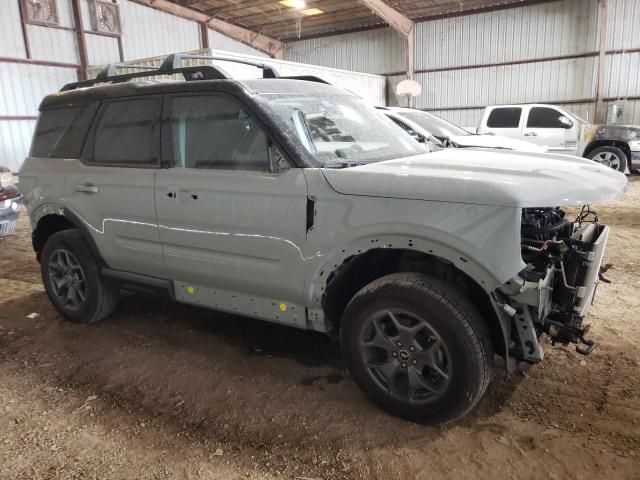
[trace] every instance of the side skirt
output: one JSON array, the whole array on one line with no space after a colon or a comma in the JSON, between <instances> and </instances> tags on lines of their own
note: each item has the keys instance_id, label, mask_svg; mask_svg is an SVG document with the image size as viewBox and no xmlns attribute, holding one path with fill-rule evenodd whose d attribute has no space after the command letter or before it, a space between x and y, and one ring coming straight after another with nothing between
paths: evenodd
<instances>
[{"instance_id":1,"label":"side skirt","mask_svg":"<svg viewBox=\"0 0 640 480\"><path fill-rule=\"evenodd\" d=\"M295 327L303 329L308 329L305 306L294 304L278 299L266 298L198 285L180 281L173 282L175 294L175 299L180 302L207 307L213 309L255 318L271 322Z\"/></svg>"},{"instance_id":2,"label":"side skirt","mask_svg":"<svg viewBox=\"0 0 640 480\"><path fill-rule=\"evenodd\" d=\"M169 296L172 300L176 300L173 283L168 280L107 268L100 269L102 274L117 284L121 289L133 291L138 293L154 295Z\"/></svg>"},{"instance_id":3,"label":"side skirt","mask_svg":"<svg viewBox=\"0 0 640 480\"><path fill-rule=\"evenodd\" d=\"M280 324L305 329L320 330L307 325L307 311L304 306L290 303L279 299L271 299L197 285L179 281L174 281L106 268L101 268L101 274L117 284L121 289L149 295L155 295L168 296L174 301L245 316Z\"/></svg>"}]
</instances>

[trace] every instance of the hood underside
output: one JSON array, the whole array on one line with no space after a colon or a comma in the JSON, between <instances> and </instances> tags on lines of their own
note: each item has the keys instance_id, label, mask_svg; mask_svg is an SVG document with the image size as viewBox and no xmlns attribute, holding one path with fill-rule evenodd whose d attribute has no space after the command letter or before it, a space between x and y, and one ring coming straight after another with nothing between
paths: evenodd
<instances>
[{"instance_id":1,"label":"hood underside","mask_svg":"<svg viewBox=\"0 0 640 480\"><path fill-rule=\"evenodd\" d=\"M437 152L343 169L322 169L326 179L335 190L344 194L512 207L516 208L579 205L611 201L624 193L627 185L626 177L621 173L591 161L573 156L465 149L446 149Z\"/></svg>"}]
</instances>

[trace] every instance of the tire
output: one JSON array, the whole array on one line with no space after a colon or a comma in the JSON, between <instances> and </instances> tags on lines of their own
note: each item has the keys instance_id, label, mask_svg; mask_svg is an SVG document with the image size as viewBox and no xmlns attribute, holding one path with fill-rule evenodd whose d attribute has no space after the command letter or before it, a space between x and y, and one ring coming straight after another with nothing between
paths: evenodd
<instances>
[{"instance_id":1,"label":"tire","mask_svg":"<svg viewBox=\"0 0 640 480\"><path fill-rule=\"evenodd\" d=\"M615 169L624 173L626 170L628 161L627 156L624 151L619 148L611 146L606 146L597 148L589 153L588 158L601 164Z\"/></svg>"},{"instance_id":2,"label":"tire","mask_svg":"<svg viewBox=\"0 0 640 480\"><path fill-rule=\"evenodd\" d=\"M4 237L12 234L15 233L16 227L16 220L12 221L1 222L0 225L0 237Z\"/></svg>"},{"instance_id":3,"label":"tire","mask_svg":"<svg viewBox=\"0 0 640 480\"><path fill-rule=\"evenodd\" d=\"M118 288L103 278L100 274L96 260L81 235L76 229L62 231L52 235L45 243L40 260L42 278L45 289L50 300L58 311L67 319L75 323L88 324L96 322L105 318L116 309L118 297Z\"/></svg>"},{"instance_id":4,"label":"tire","mask_svg":"<svg viewBox=\"0 0 640 480\"><path fill-rule=\"evenodd\" d=\"M447 423L464 416L476 405L486 390L490 382L493 354L489 333L478 311L455 288L427 275L412 273L399 273L381 277L360 290L349 303L342 318L341 345L343 354L353 379L367 397L389 414L420 423L430 425ZM407 333L415 326L413 334Z\"/></svg>"}]
</instances>

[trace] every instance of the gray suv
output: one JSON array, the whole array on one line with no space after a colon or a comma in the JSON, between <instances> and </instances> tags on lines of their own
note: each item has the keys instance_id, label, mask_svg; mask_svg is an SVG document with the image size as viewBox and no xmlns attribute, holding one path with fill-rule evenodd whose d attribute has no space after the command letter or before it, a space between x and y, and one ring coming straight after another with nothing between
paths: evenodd
<instances>
[{"instance_id":1,"label":"gray suv","mask_svg":"<svg viewBox=\"0 0 640 480\"><path fill-rule=\"evenodd\" d=\"M211 66L181 66L185 56L174 55L157 70L118 75L114 65L94 80L71 84L43 100L31 151L19 174L33 229L33 244L48 297L62 315L73 322L90 323L106 318L116 307L120 291L156 292L183 302L337 336L353 379L373 402L395 415L433 425L462 417L476 405L489 385L494 353L503 357L511 370L520 362L541 362L540 334L548 334L553 341L578 343L581 354L592 350L583 321L593 298L609 229L585 206L578 218L570 219L558 205L582 205L613 200L626 190L626 178L620 173L581 158L489 150L451 149L428 153L381 112L363 103L357 96L311 77L283 78L267 65L257 64L266 78L241 81L229 79L221 69ZM181 81L153 81L159 76L180 76Z\"/></svg>"}]
</instances>

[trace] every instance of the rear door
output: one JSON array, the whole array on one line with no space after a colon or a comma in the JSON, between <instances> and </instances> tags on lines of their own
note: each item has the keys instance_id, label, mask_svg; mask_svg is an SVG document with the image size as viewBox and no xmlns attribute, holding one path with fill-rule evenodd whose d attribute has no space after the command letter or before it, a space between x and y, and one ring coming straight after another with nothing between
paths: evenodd
<instances>
[{"instance_id":1,"label":"rear door","mask_svg":"<svg viewBox=\"0 0 640 480\"><path fill-rule=\"evenodd\" d=\"M165 273L156 217L154 189L156 172L160 165L160 119L162 98L157 96L107 101L101 104L94 124L89 133L80 160L71 160L66 179L66 205L87 227L107 265L114 269L164 278Z\"/></svg>"},{"instance_id":2,"label":"rear door","mask_svg":"<svg viewBox=\"0 0 640 480\"><path fill-rule=\"evenodd\" d=\"M230 96L209 93L205 95L177 95L165 99L163 139L163 155L172 158L171 167L158 171L156 187L156 202L165 262L170 278L176 281L176 294L180 299L260 316L265 299L280 299L302 304L304 287L302 251L306 240L307 187L302 169L292 167L275 151L265 128L240 101Z\"/></svg>"},{"instance_id":3,"label":"rear door","mask_svg":"<svg viewBox=\"0 0 640 480\"><path fill-rule=\"evenodd\" d=\"M523 135L526 140L536 144L549 147L550 152L570 154L575 154L577 149L577 130L578 126L561 111L550 106L533 106L528 109L526 123L523 131Z\"/></svg>"}]
</instances>

